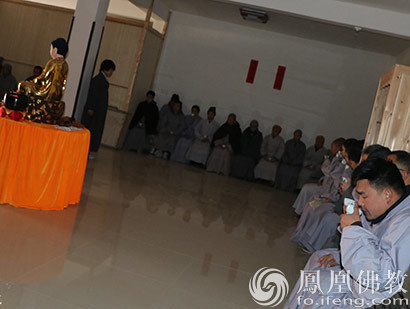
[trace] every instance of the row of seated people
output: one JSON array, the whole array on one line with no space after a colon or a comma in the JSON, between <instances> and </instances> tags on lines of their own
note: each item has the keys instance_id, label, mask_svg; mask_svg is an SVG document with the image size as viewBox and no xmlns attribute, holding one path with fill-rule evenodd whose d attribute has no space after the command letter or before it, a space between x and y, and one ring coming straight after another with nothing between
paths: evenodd
<instances>
[{"instance_id":1,"label":"row of seated people","mask_svg":"<svg viewBox=\"0 0 410 309\"><path fill-rule=\"evenodd\" d=\"M154 99L155 95L154 91L149 91L145 101L139 104L130 125L125 144L126 149L140 152L147 151L159 157L185 163L193 162L205 166L208 171L250 180L255 178L265 180L275 184L279 189L293 191L312 179L319 179L322 173L320 167L328 151L324 146L324 136L317 136L315 144L306 150L305 144L301 141L302 130L295 130L293 139L286 142L280 135L282 129L279 125L274 125L271 133L264 138L258 128L258 124L256 120L251 121L250 126L242 132L235 114L230 114L222 126L215 120L216 108L211 106L207 112L207 118L203 119L199 116L200 108L196 105L192 107L190 115L183 115L182 110L182 105L177 94L173 95L169 103L159 110Z\"/></svg>"},{"instance_id":2,"label":"row of seated people","mask_svg":"<svg viewBox=\"0 0 410 309\"><path fill-rule=\"evenodd\" d=\"M16 79L12 73L12 67L10 64L6 63L3 64L3 59L4 58L0 57L0 99L4 98L4 94L10 91L15 91L17 90L17 86L18 84ZM33 69L33 75L29 77L27 77L26 81L30 81L34 79L41 74L43 70L41 66L35 66Z\"/></svg>"},{"instance_id":3,"label":"row of seated people","mask_svg":"<svg viewBox=\"0 0 410 309\"><path fill-rule=\"evenodd\" d=\"M293 206L297 214L301 214L297 227L290 240L300 244L302 250L308 253L313 253L303 272L320 272L322 289L326 285L326 292L316 294L305 290L298 282L284 308L308 308L307 303L323 304L311 308L331 308L336 307L331 300L337 298L343 300L336 308L347 308L358 307L368 308L379 304L384 300L391 302L390 297L402 297L400 289L410 263L410 169L410 154L405 151L391 151L387 148L379 145L368 146L362 151L363 141L348 139L341 144L340 151L332 158L327 159L322 165L323 177L318 184L305 184ZM331 272L348 275L344 288L348 287L344 293L336 294L329 293L332 283ZM361 282L360 272L373 272L378 281L371 287L369 283ZM354 213L349 215L346 210L349 199L356 202ZM391 287L382 286L391 284L388 280L388 272L393 273L397 276ZM403 308L399 305L387 308ZM322 302L327 297L326 302ZM303 302L308 298L308 302Z\"/></svg>"},{"instance_id":4,"label":"row of seated people","mask_svg":"<svg viewBox=\"0 0 410 309\"><path fill-rule=\"evenodd\" d=\"M0 102L3 98L5 93L10 92L8 91L13 91L17 90L17 81L13 74L12 73L12 66L8 63L3 63L3 59L4 58L0 57Z\"/></svg>"}]
</instances>

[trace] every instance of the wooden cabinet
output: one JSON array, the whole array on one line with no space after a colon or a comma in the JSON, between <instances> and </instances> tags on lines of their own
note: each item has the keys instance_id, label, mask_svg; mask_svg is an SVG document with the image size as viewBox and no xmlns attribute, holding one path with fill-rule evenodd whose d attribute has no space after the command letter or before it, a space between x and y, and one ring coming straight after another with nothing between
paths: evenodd
<instances>
[{"instance_id":1,"label":"wooden cabinet","mask_svg":"<svg viewBox=\"0 0 410 309\"><path fill-rule=\"evenodd\" d=\"M393 150L405 150L410 152L410 67L401 65L395 65L380 78L375 101L366 136L365 146L375 144L379 144L387 147Z\"/></svg>"}]
</instances>

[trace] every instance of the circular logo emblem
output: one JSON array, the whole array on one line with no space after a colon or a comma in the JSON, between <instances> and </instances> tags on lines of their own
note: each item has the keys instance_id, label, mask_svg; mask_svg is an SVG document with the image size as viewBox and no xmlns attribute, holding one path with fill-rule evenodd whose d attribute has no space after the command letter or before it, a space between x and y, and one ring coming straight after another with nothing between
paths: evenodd
<instances>
[{"instance_id":1,"label":"circular logo emblem","mask_svg":"<svg viewBox=\"0 0 410 309\"><path fill-rule=\"evenodd\" d=\"M255 302L260 305L274 307L280 304L288 294L289 288L288 283L284 275L280 270L272 268L265 267L258 270L253 277L251 277L249 284L249 290Z\"/></svg>"}]
</instances>

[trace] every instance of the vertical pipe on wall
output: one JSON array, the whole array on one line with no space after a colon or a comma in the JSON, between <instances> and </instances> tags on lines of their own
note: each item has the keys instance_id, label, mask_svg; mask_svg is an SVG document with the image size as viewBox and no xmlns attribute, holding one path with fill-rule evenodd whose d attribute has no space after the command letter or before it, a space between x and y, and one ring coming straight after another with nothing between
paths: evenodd
<instances>
[{"instance_id":1,"label":"vertical pipe on wall","mask_svg":"<svg viewBox=\"0 0 410 309\"><path fill-rule=\"evenodd\" d=\"M161 44L160 49L155 66L154 73L154 77L151 82L150 89L154 88L153 87L159 64L161 57L162 52L168 28L168 24L169 24L171 17L172 13L171 10L168 14L167 20L164 25L163 32L163 36Z\"/></svg>"},{"instance_id":2,"label":"vertical pipe on wall","mask_svg":"<svg viewBox=\"0 0 410 309\"><path fill-rule=\"evenodd\" d=\"M128 92L126 100L126 105L128 113L128 116L121 131L120 137L117 144L117 148L121 148L124 141L130 119L130 112L129 108L132 96L133 89L138 71L143 50L146 37L149 26L153 8L155 0L151 0L150 6L147 11L143 29L139 40L138 47L135 58L134 67L128 88Z\"/></svg>"},{"instance_id":3,"label":"vertical pipe on wall","mask_svg":"<svg viewBox=\"0 0 410 309\"><path fill-rule=\"evenodd\" d=\"M138 45L138 47L135 58L134 67L128 89L128 93L126 101L126 105L128 109L131 100L132 92L135 81L137 75L140 62L146 37L152 13L153 6L155 0L152 0L147 12L145 20L144 25L140 38Z\"/></svg>"},{"instance_id":4,"label":"vertical pipe on wall","mask_svg":"<svg viewBox=\"0 0 410 309\"><path fill-rule=\"evenodd\" d=\"M170 10L168 13L167 19L164 25L162 33L165 37L166 34L168 29L168 27L172 13Z\"/></svg>"},{"instance_id":5,"label":"vertical pipe on wall","mask_svg":"<svg viewBox=\"0 0 410 309\"><path fill-rule=\"evenodd\" d=\"M75 18L74 14L72 17L72 18L69 31L67 38L67 43L71 42L70 41L70 39L71 35L74 22Z\"/></svg>"},{"instance_id":6,"label":"vertical pipe on wall","mask_svg":"<svg viewBox=\"0 0 410 309\"><path fill-rule=\"evenodd\" d=\"M84 77L84 73L86 66L89 54L90 47L94 32L95 26L95 22L93 22L89 36L89 39L87 44L87 48L85 53L84 60L81 72L79 83L79 85L82 85L82 82ZM76 110L78 102L78 98L80 93L81 88L79 87L78 86L75 98L74 105L71 117L74 117L75 115ZM95 59L97 58L96 56Z\"/></svg>"}]
</instances>

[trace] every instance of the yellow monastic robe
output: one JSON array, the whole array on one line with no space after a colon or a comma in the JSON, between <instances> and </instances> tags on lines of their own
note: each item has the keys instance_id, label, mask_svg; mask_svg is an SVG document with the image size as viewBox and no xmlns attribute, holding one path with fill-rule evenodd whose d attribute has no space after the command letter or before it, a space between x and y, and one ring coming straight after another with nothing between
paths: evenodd
<instances>
[{"instance_id":1,"label":"yellow monastic robe","mask_svg":"<svg viewBox=\"0 0 410 309\"><path fill-rule=\"evenodd\" d=\"M18 88L18 92L22 92L29 96L34 96L41 97L47 101L59 101L62 97L63 93L65 89L66 82L66 78L68 73L68 65L63 57L49 60L46 66L41 75L37 77L34 81L24 81L19 83Z\"/></svg>"}]
</instances>

